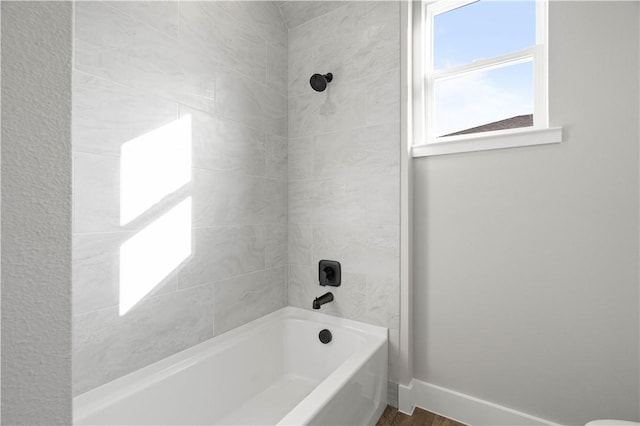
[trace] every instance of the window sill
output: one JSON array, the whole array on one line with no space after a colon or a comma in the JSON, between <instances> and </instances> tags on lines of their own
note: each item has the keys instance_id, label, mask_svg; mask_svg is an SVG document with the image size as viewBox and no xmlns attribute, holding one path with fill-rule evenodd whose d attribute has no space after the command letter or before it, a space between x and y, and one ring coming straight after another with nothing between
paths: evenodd
<instances>
[{"instance_id":1,"label":"window sill","mask_svg":"<svg viewBox=\"0 0 640 426\"><path fill-rule=\"evenodd\" d=\"M555 128L534 129L530 129L507 132L489 132L482 134L467 135L451 137L444 141L419 145L412 146L412 157L421 157L479 151L509 148L548 144L560 143L562 140L562 127L553 127Z\"/></svg>"}]
</instances>

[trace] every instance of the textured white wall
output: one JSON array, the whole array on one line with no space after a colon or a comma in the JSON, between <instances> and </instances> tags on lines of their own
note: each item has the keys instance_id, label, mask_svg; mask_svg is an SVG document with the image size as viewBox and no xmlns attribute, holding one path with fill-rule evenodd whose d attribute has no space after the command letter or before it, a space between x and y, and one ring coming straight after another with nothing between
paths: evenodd
<instances>
[{"instance_id":1,"label":"textured white wall","mask_svg":"<svg viewBox=\"0 0 640 426\"><path fill-rule=\"evenodd\" d=\"M68 2L8 2L2 1L2 177L2 277L2 424L38 425L71 424L71 103L72 4Z\"/></svg>"},{"instance_id":2,"label":"textured white wall","mask_svg":"<svg viewBox=\"0 0 640 426\"><path fill-rule=\"evenodd\" d=\"M582 424L595 418L622 418L639 421L639 224L639 136L638 2L554 2L550 6L550 124L564 126L563 144L415 159L415 233L414 354L416 378L564 424Z\"/></svg>"},{"instance_id":3,"label":"textured white wall","mask_svg":"<svg viewBox=\"0 0 640 426\"><path fill-rule=\"evenodd\" d=\"M295 22L310 15L321 15L289 30L289 211L289 304L311 310L313 299L327 291L334 292L335 300L321 308L320 312L388 327L390 332L389 402L395 404L397 399L399 318L399 250L400 132L399 119L400 79L399 7L397 2L345 2L327 13L314 2L288 5L283 11ZM343 275L342 286L336 288L320 287L318 281L318 262L321 258L341 261ZM335 77L324 92L314 92L308 82L312 74L332 72Z\"/></svg>"},{"instance_id":4,"label":"textured white wall","mask_svg":"<svg viewBox=\"0 0 640 426\"><path fill-rule=\"evenodd\" d=\"M286 181L287 170L286 27L275 2L186 2L78 2L76 6L73 133L74 171L74 394L81 393L286 305L287 226ZM165 197L127 225L120 224L121 150L126 143L189 114L192 118L190 148L193 155L191 181ZM191 229L192 251L190 255L126 314L119 315L120 247L188 196L193 204ZM139 164L139 176L150 172L148 166L158 158L152 148ZM158 245L170 250L175 241L167 237ZM149 253L138 253L141 265Z\"/></svg>"}]
</instances>

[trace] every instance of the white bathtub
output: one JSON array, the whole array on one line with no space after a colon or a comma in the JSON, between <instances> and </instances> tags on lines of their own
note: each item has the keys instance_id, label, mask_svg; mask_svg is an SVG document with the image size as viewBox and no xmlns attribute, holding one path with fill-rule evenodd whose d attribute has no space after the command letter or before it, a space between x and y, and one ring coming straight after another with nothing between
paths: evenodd
<instances>
[{"instance_id":1,"label":"white bathtub","mask_svg":"<svg viewBox=\"0 0 640 426\"><path fill-rule=\"evenodd\" d=\"M124 425L157 424L181 425L248 424L265 425L279 424L288 425L374 425L386 405L387 363L387 329L291 307L287 307L74 398L74 424ZM334 340L327 344L319 342L318 333L325 328L331 331Z\"/></svg>"}]
</instances>

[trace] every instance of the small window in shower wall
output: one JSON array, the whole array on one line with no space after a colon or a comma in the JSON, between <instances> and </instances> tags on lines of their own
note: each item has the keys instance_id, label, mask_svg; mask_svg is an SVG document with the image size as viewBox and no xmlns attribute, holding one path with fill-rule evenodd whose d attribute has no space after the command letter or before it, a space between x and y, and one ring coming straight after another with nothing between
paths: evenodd
<instances>
[{"instance_id":1,"label":"small window in shower wall","mask_svg":"<svg viewBox=\"0 0 640 426\"><path fill-rule=\"evenodd\" d=\"M414 99L415 118L420 127L416 133L419 139L414 146L414 156L430 155L556 142L560 142L561 132L559 128L549 133L547 105L547 71L546 16L547 2L542 0L442 0L423 2L414 18L414 31L421 35L413 56L415 82L421 93L420 99Z\"/></svg>"}]
</instances>

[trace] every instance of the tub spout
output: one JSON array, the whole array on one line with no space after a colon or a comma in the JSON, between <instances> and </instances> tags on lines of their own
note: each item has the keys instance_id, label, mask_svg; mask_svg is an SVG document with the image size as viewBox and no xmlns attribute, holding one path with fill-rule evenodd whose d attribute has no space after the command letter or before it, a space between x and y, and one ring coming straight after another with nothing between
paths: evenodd
<instances>
[{"instance_id":1,"label":"tub spout","mask_svg":"<svg viewBox=\"0 0 640 426\"><path fill-rule=\"evenodd\" d=\"M334 300L334 295L330 292L328 292L319 297L314 299L313 304L313 309L320 309L321 306Z\"/></svg>"}]
</instances>

